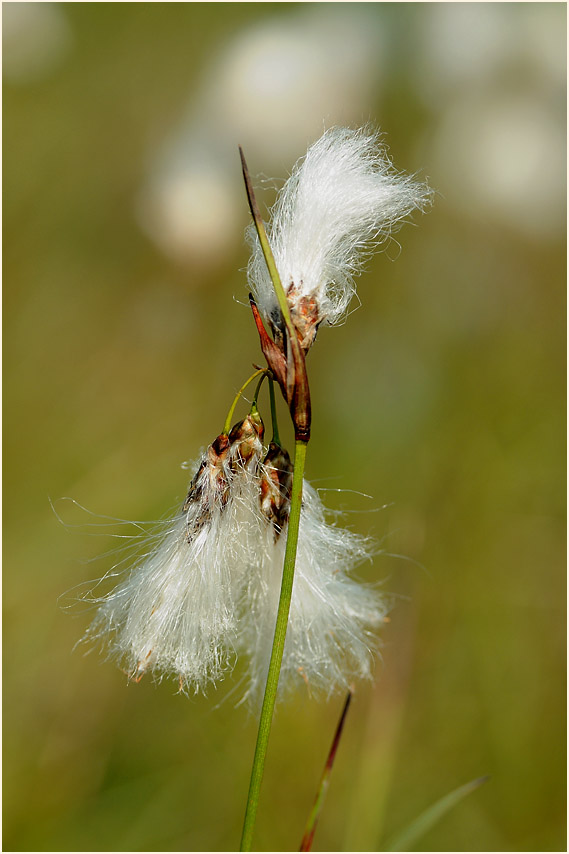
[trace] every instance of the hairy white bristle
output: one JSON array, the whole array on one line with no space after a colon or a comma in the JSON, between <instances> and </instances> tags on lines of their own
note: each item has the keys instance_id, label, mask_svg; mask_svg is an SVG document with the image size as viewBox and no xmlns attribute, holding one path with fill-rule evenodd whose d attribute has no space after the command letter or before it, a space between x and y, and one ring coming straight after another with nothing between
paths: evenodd
<instances>
[{"instance_id":1,"label":"hairy white bristle","mask_svg":"<svg viewBox=\"0 0 569 854\"><path fill-rule=\"evenodd\" d=\"M303 487L303 498L293 591L279 689L281 696L298 687L306 687L310 694L329 696L339 690L347 689L355 678L371 678L374 652L378 647L377 632L387 611L386 601L376 586L363 584L350 577L354 569L376 553L374 541L327 522L324 508L316 491L305 481ZM262 697L271 651L282 577L287 524L277 538L269 521L265 520L260 529L256 571L250 574L245 594L248 617L240 637L239 648L249 659L247 699L254 707Z\"/></svg>"},{"instance_id":2,"label":"hairy white bristle","mask_svg":"<svg viewBox=\"0 0 569 854\"><path fill-rule=\"evenodd\" d=\"M280 193L272 212L268 235L283 286L288 293L292 312L311 313L310 339L304 342L309 347L319 323L334 324L343 317L355 291L354 279L370 249L388 238L414 210L425 210L433 195L429 187L395 170L377 133L365 129L332 128L310 147L305 157L298 161ZM275 294L254 227L248 229L248 238L253 250L248 269L249 285L265 318L277 324L280 316ZM311 306L297 306L303 297ZM301 338L307 330L300 328Z\"/></svg>"},{"instance_id":3,"label":"hairy white bristle","mask_svg":"<svg viewBox=\"0 0 569 854\"><path fill-rule=\"evenodd\" d=\"M246 462L229 452L218 468L224 473L221 481L214 476L211 448L203 455L183 510L170 522L152 548L109 595L87 597L99 607L83 641L101 640L108 653L135 682L148 672L158 679L174 677L183 693L202 692L225 677L239 654L247 659L245 698L253 708L262 697L271 650L282 576L288 521L280 523L262 507L260 486L267 467L260 463L260 440L255 440L255 452ZM359 583L350 576L353 570L376 553L375 542L329 522L317 492L305 480L293 593L280 684L280 695L305 686L312 695L330 695L349 686L354 679L372 676L373 654L378 647L377 632L388 607L377 586Z\"/></svg>"},{"instance_id":4,"label":"hairy white bristle","mask_svg":"<svg viewBox=\"0 0 569 854\"><path fill-rule=\"evenodd\" d=\"M204 691L209 684L217 682L232 667L239 620L238 609L251 555L254 551L259 520L257 466L262 445L258 436L246 436L248 454L244 460L238 441L216 454L214 442L203 455L183 509L169 524L160 541L150 554L132 569L129 576L107 596L94 601L99 604L98 612L83 640L102 639L109 653L133 680L138 680L148 671L159 679L165 676L176 676L181 690L187 693Z\"/></svg>"}]
</instances>

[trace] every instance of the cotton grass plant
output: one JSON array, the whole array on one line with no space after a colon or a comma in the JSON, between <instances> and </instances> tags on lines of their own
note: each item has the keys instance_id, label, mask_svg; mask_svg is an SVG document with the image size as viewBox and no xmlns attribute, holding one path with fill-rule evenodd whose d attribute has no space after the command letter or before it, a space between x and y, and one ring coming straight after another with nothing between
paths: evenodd
<instances>
[{"instance_id":1,"label":"cotton grass plant","mask_svg":"<svg viewBox=\"0 0 569 854\"><path fill-rule=\"evenodd\" d=\"M242 165L253 222L247 233L252 252L248 270L251 307L267 367L256 370L236 396L222 430L199 459L185 502L152 549L108 595L95 600L99 608L84 640L100 642L134 682L149 674L158 679L173 677L183 693L205 692L228 675L238 656L245 660L246 673L243 697L254 711L262 706L240 850L251 850L265 758L276 699L299 689L321 698L348 691L357 679L371 679L379 631L388 607L378 586L359 583L353 574L359 565L373 558L375 543L346 529L329 517L316 490L303 477L311 424L311 410L306 358L320 328L343 321L355 292L355 279L370 252L386 241L414 211L424 211L432 201L429 187L395 170L377 133L367 129L335 128L327 131L296 165L278 197L267 230L260 215L243 152ZM287 403L295 435L294 463L281 441L276 416L275 385ZM257 399L263 382L269 383L272 438L268 443ZM233 425L233 410L250 382L258 384L248 416Z\"/></svg>"}]
</instances>

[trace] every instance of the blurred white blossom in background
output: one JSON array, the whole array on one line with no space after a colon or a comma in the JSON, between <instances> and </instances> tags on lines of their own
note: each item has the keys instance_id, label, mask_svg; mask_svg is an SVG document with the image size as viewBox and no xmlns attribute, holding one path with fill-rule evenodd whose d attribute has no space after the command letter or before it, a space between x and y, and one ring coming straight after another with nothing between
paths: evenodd
<instances>
[{"instance_id":1,"label":"blurred white blossom in background","mask_svg":"<svg viewBox=\"0 0 569 854\"><path fill-rule=\"evenodd\" d=\"M43 77L62 62L72 46L72 34L65 14L58 4L44 3L11 2L2 4L2 54L3 76L12 82L27 83Z\"/></svg>"},{"instance_id":2,"label":"blurred white blossom in background","mask_svg":"<svg viewBox=\"0 0 569 854\"><path fill-rule=\"evenodd\" d=\"M375 17L366 8L325 5L299 9L242 30L203 69L201 89L191 100L178 124L155 157L137 202L138 219L143 229L166 255L179 262L216 264L222 252L239 244L242 233L243 193L236 146L241 143L251 164L262 163L263 168L280 175L328 125L369 120L369 105L377 99L383 48Z\"/></svg>"},{"instance_id":3,"label":"blurred white blossom in background","mask_svg":"<svg viewBox=\"0 0 569 854\"><path fill-rule=\"evenodd\" d=\"M441 190L447 202L458 208L466 215L473 215L485 221L507 226L539 239L558 238L565 228L564 210L566 195L564 178L566 159L565 137L562 122L549 107L538 99L523 94L513 97L498 93L494 96L471 97L466 103L457 103L445 113L434 137L433 152L433 168L445 173L445 183Z\"/></svg>"},{"instance_id":4,"label":"blurred white blossom in background","mask_svg":"<svg viewBox=\"0 0 569 854\"><path fill-rule=\"evenodd\" d=\"M436 3L427 5L425 13L418 21L419 48L417 58L416 88L426 102L439 110L449 96L464 95L469 87L476 91L494 87L499 80L512 82L524 89L530 79L533 86L540 78L546 91L553 85L563 90L566 78L565 51L565 31L562 4L516 4L516 8L500 3Z\"/></svg>"},{"instance_id":5,"label":"blurred white blossom in background","mask_svg":"<svg viewBox=\"0 0 569 854\"><path fill-rule=\"evenodd\" d=\"M412 26L399 30L382 4L315 4L285 12L240 30L201 70L201 84L160 149L152 154L147 179L137 198L137 217L144 231L171 260L213 268L240 242L243 201L235 146L242 144L252 169L282 175L290 163L329 126L385 122L377 107L383 92L396 90L404 76L432 115L413 162L426 167L446 205L466 216L515 230L538 239L556 237L564 226L565 102L564 4L424 3L411 19Z\"/></svg>"},{"instance_id":6,"label":"blurred white blossom in background","mask_svg":"<svg viewBox=\"0 0 569 854\"><path fill-rule=\"evenodd\" d=\"M561 4L516 4L515 12L505 3L429 4L425 19L419 22L419 49L415 65L416 89L436 115L432 132L420 151L433 170L433 179L446 203L468 217L515 230L535 239L557 239L565 230L565 181L566 147L565 122L566 81L564 9Z\"/></svg>"}]
</instances>

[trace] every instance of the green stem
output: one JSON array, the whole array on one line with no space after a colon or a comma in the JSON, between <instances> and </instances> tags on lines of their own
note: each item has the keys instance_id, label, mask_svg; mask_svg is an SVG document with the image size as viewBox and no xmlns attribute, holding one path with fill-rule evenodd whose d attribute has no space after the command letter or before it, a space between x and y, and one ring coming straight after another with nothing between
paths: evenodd
<instances>
[{"instance_id":1,"label":"green stem","mask_svg":"<svg viewBox=\"0 0 569 854\"><path fill-rule=\"evenodd\" d=\"M240 389L236 395L231 406L226 419L222 433L226 435L229 433L234 412L237 404L243 393L247 387L255 378L261 374L266 374L266 369L258 369L255 373L250 376ZM255 403L256 401L256 395L255 397Z\"/></svg>"},{"instance_id":2,"label":"green stem","mask_svg":"<svg viewBox=\"0 0 569 854\"><path fill-rule=\"evenodd\" d=\"M278 426L274 388L274 382L272 377L269 382L269 387L270 405L273 433L272 442L280 447L281 447L280 434L279 436Z\"/></svg>"},{"instance_id":3,"label":"green stem","mask_svg":"<svg viewBox=\"0 0 569 854\"><path fill-rule=\"evenodd\" d=\"M257 402L259 393L262 385L264 381L267 376L267 371L264 370L257 384L251 406L250 413L257 412Z\"/></svg>"},{"instance_id":4,"label":"green stem","mask_svg":"<svg viewBox=\"0 0 569 854\"><path fill-rule=\"evenodd\" d=\"M295 457L290 509L281 590L272 650L260 719L241 843L240 851L251 851L260 791L279 679L284 649L292 593L302 499L302 490L307 443L298 439L295 444Z\"/></svg>"}]
</instances>

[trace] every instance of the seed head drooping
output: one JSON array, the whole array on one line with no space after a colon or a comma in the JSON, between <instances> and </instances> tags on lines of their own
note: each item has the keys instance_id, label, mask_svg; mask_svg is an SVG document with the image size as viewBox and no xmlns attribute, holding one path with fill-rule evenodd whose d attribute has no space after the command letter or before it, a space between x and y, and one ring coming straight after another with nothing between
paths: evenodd
<instances>
[{"instance_id":1,"label":"seed head drooping","mask_svg":"<svg viewBox=\"0 0 569 854\"><path fill-rule=\"evenodd\" d=\"M377 646L376 632L387 612L387 603L376 587L358 582L350 575L356 567L373 556L376 546L368 539L327 521L326 512L316 491L304 480L295 576L279 688L281 696L300 686L307 687L310 693L329 695L348 688L354 678L369 678L372 673L373 653ZM258 529L259 542L256 551L256 565L249 577L244 593L248 618L243 627L238 646L249 658L248 681L245 696L253 707L259 702L266 677L279 598L290 503L291 464L288 453L273 442L260 468L262 521Z\"/></svg>"},{"instance_id":2,"label":"seed head drooping","mask_svg":"<svg viewBox=\"0 0 569 854\"><path fill-rule=\"evenodd\" d=\"M258 483L257 472L262 450L263 424L258 414L250 414L227 434L219 435L203 455L181 511L168 525L156 548L132 570L129 577L104 598L97 600L100 608L84 639L103 638L111 658L115 658L131 678L137 681L149 670L158 678L171 675L178 679L181 690L198 692L220 679L232 664L239 620L238 609L258 526Z\"/></svg>"},{"instance_id":3,"label":"seed head drooping","mask_svg":"<svg viewBox=\"0 0 569 854\"><path fill-rule=\"evenodd\" d=\"M311 347L320 324L333 325L342 319L355 292L354 276L359 273L366 256L374 246L386 240L413 211L426 209L433 194L428 187L395 170L377 133L364 129L334 128L327 131L295 166L277 199L268 230L268 237L289 305L292 319L305 352ZM282 332L281 314L254 227L250 227L248 235L253 251L248 270L249 284L262 314L277 336Z\"/></svg>"}]
</instances>

